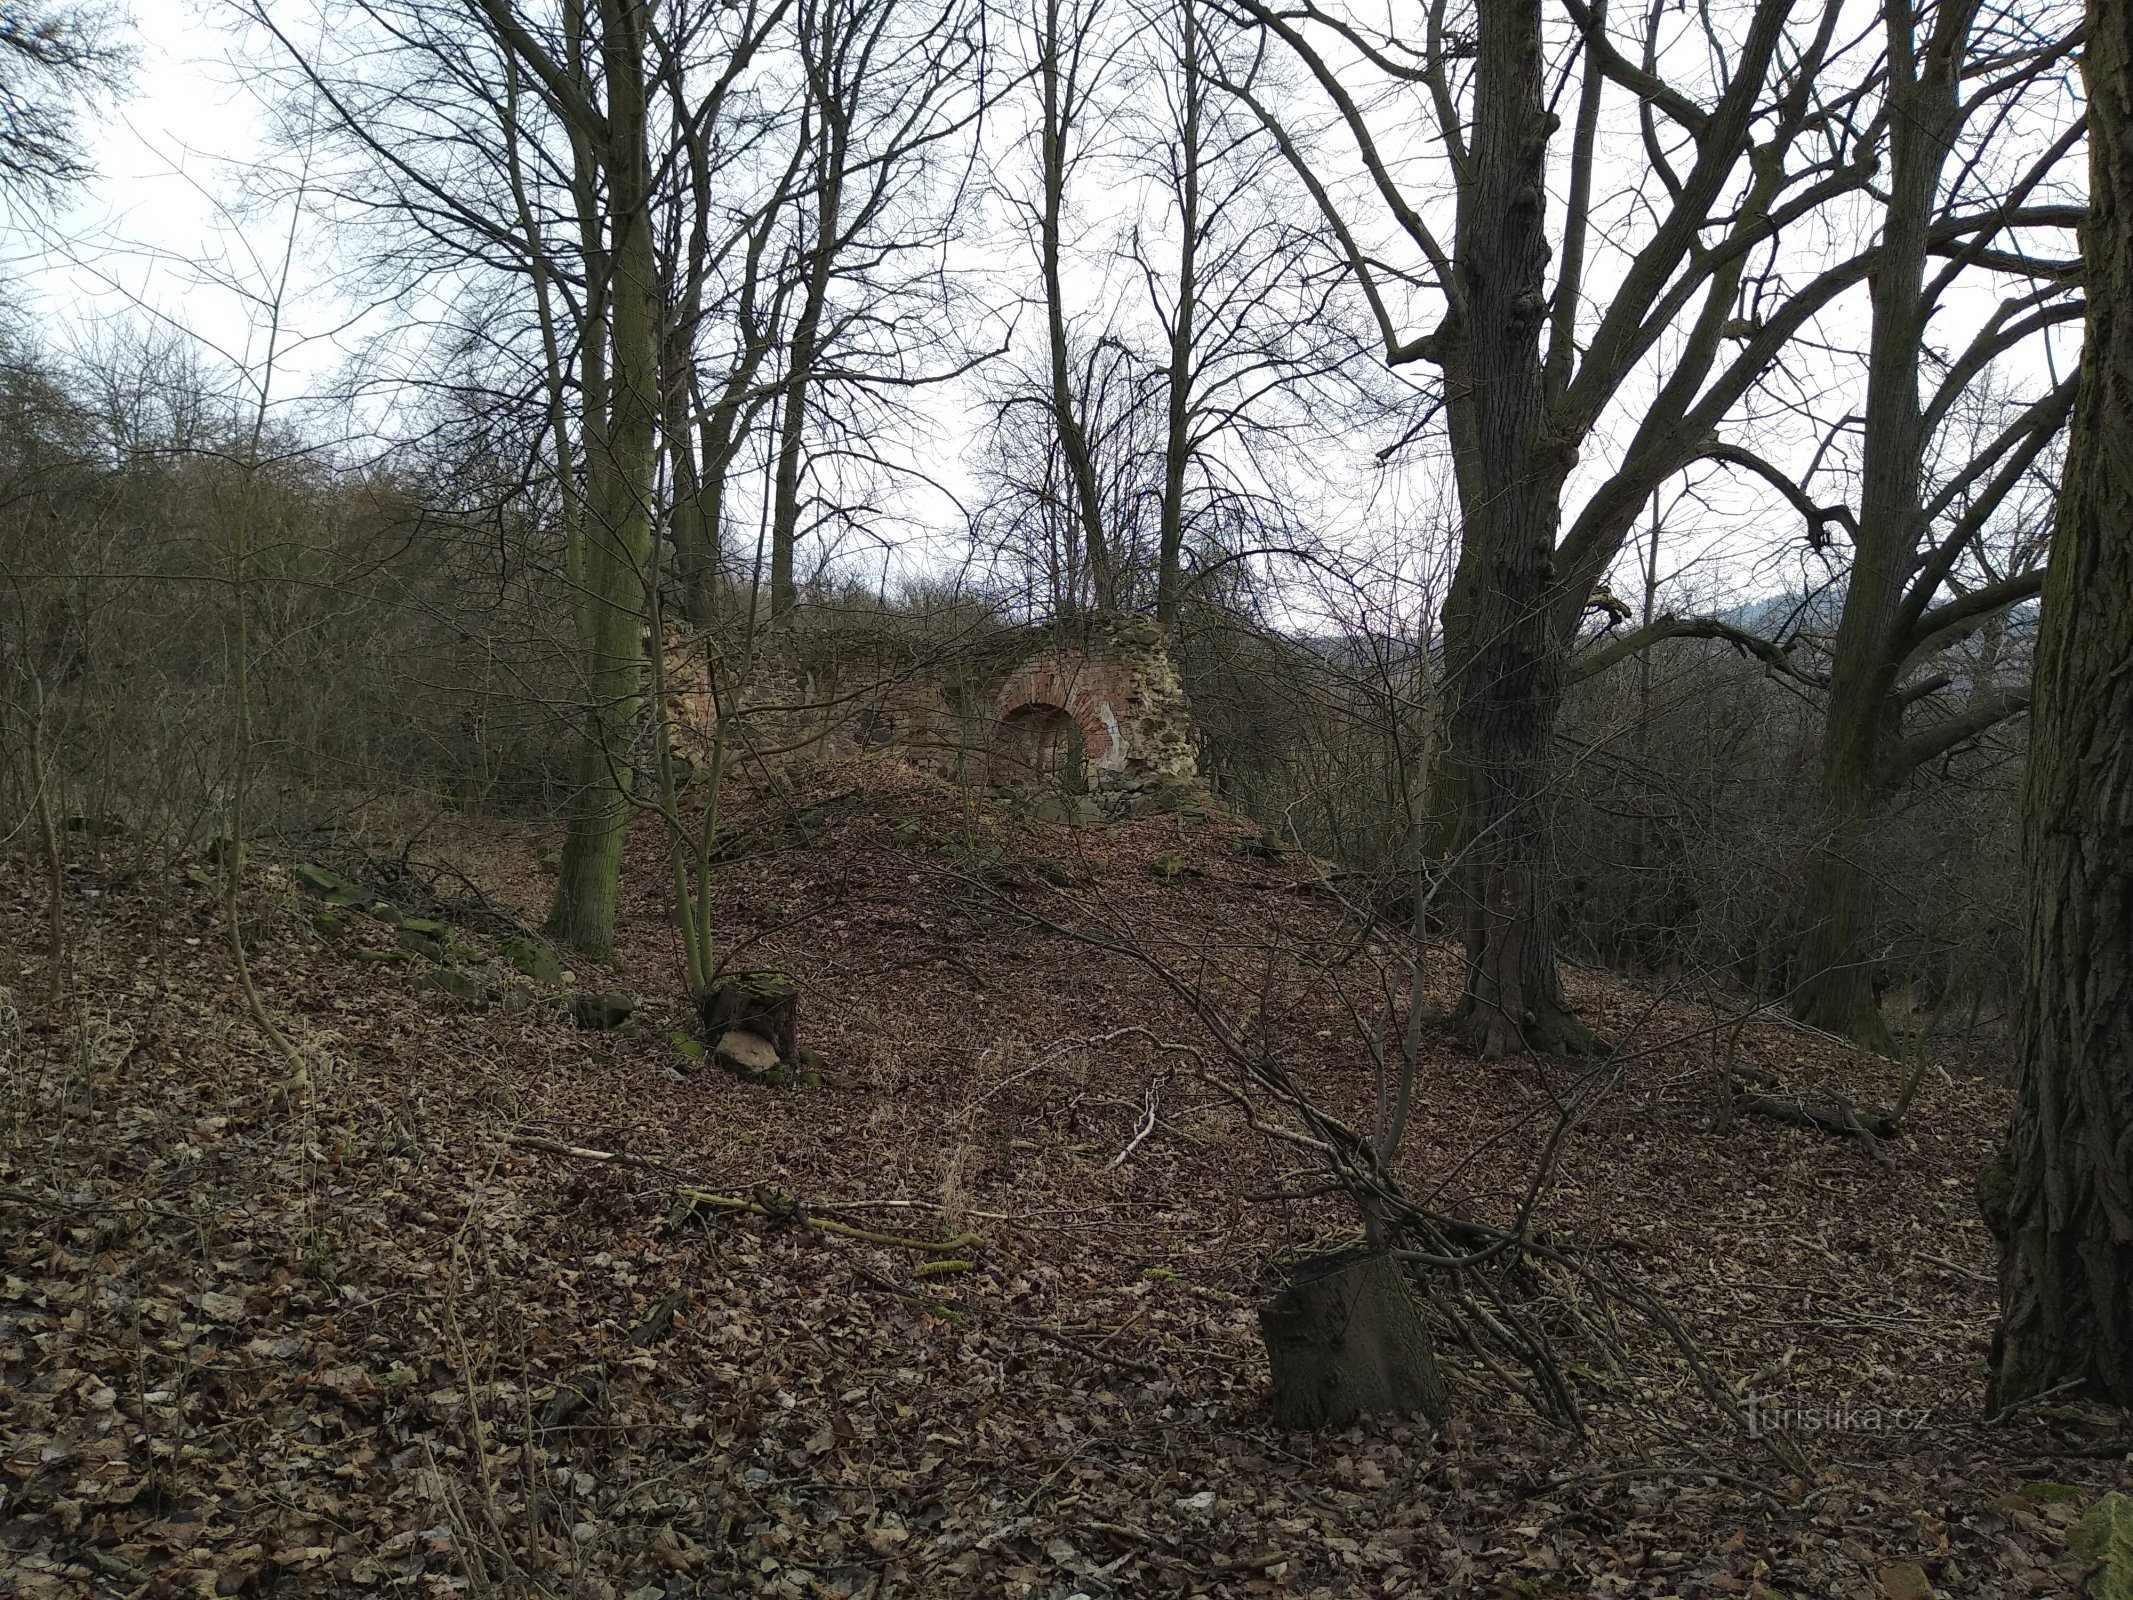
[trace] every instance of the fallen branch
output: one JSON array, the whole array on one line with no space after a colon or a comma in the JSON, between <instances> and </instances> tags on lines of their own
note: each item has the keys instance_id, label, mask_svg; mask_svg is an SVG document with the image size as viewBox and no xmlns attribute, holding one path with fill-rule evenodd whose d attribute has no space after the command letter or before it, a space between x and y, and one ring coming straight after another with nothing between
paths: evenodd
<instances>
[{"instance_id":1,"label":"fallen branch","mask_svg":"<svg viewBox=\"0 0 2133 1600\"><path fill-rule=\"evenodd\" d=\"M546 1137L530 1135L511 1135L506 1142L516 1147L601 1163L623 1166L675 1176L681 1175L674 1169L650 1159L625 1153L572 1145Z\"/></svg>"},{"instance_id":2,"label":"fallen branch","mask_svg":"<svg viewBox=\"0 0 2133 1600\"><path fill-rule=\"evenodd\" d=\"M877 1245L949 1256L983 1243L978 1235L966 1231L946 1240L928 1240L865 1229L812 1213L799 1201L783 1202L774 1197L769 1204L760 1198L720 1194L702 1189L682 1188L676 1191L678 1197L689 1202L692 1209L697 1205L795 1223Z\"/></svg>"},{"instance_id":3,"label":"fallen branch","mask_svg":"<svg viewBox=\"0 0 2133 1600\"><path fill-rule=\"evenodd\" d=\"M516 1135L508 1140L514 1146L608 1164L622 1165L684 1180L674 1193L691 1204L671 1221L685 1221L688 1210L699 1204L781 1221L792 1221L869 1243L946 1254L982 1244L981 1236L967 1230L947 1240L925 1240L868 1230L830 1219L824 1212L881 1208L924 1209L921 1202L901 1200L826 1202L814 1205L775 1195L742 1196L724 1194L695 1186L688 1174L647 1158L570 1144L540 1136Z\"/></svg>"},{"instance_id":4,"label":"fallen branch","mask_svg":"<svg viewBox=\"0 0 2133 1600\"><path fill-rule=\"evenodd\" d=\"M1135 1132L1128 1142L1108 1164L1106 1170L1114 1170L1121 1166L1156 1128L1163 1076L1158 1074L1150 1083L1145 1095L1139 1123Z\"/></svg>"},{"instance_id":5,"label":"fallen branch","mask_svg":"<svg viewBox=\"0 0 2133 1600\"><path fill-rule=\"evenodd\" d=\"M1827 1101L1811 1101L1798 1095L1735 1094L1734 1109L1743 1113L1832 1134L1856 1138L1863 1134L1876 1141L1895 1138L1899 1128L1894 1118L1879 1112L1861 1112L1840 1097Z\"/></svg>"}]
</instances>

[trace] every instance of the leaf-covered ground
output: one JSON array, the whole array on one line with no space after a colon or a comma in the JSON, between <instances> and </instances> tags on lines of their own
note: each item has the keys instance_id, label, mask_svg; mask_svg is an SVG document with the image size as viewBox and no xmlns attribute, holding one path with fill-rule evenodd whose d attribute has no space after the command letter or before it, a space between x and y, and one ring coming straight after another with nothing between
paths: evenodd
<instances>
[{"instance_id":1,"label":"leaf-covered ground","mask_svg":"<svg viewBox=\"0 0 2133 1600\"><path fill-rule=\"evenodd\" d=\"M1715 1061L1886 1105L1899 1071L1763 1019L1734 1030L1722 998L1573 974L1574 998L1619 1050L1607 1064L1474 1064L1434 1028L1402 1177L1441 1210L1501 1223L1518 1207L1565 1104L1580 1106L1537 1201L1536 1226L1638 1286L1691 1337L1711 1381L1777 1431L1753 1440L1715 1406L1659 1318L1593 1296L1545 1259L1492 1286L1553 1346L1583 1410L1583 1431L1541 1419L1512 1366L1479 1360L1436 1310L1455 1406L1442 1434L1380 1422L1312 1436L1272 1429L1254 1310L1266 1258L1354 1226L1303 1153L1244 1125L1202 1021L1132 945L1277 1056L1330 1107L1368 1119L1372 1077L1357 1026L1378 1016L1398 950L1361 929L1307 861L1254 856L1238 823L1152 819L1093 829L1037 828L887 762L817 768L774 792L731 796L716 921L734 965L792 971L820 1084L746 1084L692 1057L660 838L638 830L615 972L584 969L513 1010L439 990L428 960L390 961L395 929L352 908L336 937L286 869L260 864L246 882L254 973L269 1009L312 1064L305 1095L244 1014L209 873L106 853L68 874L69 1001L43 1004L44 887L33 862L0 862L0 979L13 988L0 1114L0 1594L390 1594L1036 1596L2064 1595L2082 1588L2063 1533L2100 1492L2129 1486L2121 1420L2062 1405L1980 1416L1993 1260L1969 1188L2006 1112L1997 1084L1931 1073L1883 1169L1855 1144L1720 1113ZM482 954L545 900L541 838L444 817L408 850L433 886L353 856L327 858L418 912L445 913L472 989L517 977ZM561 1009L571 987L628 989L644 1003L621 1031L579 1031Z\"/></svg>"}]
</instances>

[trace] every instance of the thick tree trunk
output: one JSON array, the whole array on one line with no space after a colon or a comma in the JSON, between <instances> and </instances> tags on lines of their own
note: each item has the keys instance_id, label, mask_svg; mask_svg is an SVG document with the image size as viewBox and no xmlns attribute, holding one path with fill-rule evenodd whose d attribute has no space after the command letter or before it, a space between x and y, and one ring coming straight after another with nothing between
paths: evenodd
<instances>
[{"instance_id":1,"label":"thick tree trunk","mask_svg":"<svg viewBox=\"0 0 2133 1600\"><path fill-rule=\"evenodd\" d=\"M612 305L607 327L611 351L606 413L600 417L598 395L587 395L588 489L579 621L587 703L573 799L547 931L559 944L598 957L610 953L627 817L634 734L643 685L643 630L651 543L655 419L658 407L658 352L653 301L655 272L645 140L642 0L604 0L600 9L609 98L604 151L612 253Z\"/></svg>"},{"instance_id":2,"label":"thick tree trunk","mask_svg":"<svg viewBox=\"0 0 2133 1600\"><path fill-rule=\"evenodd\" d=\"M1798 1020L1883 1054L1893 1053L1894 1045L1876 999L1872 966L1864 941L1872 924L1870 883L1862 860L1871 807L1867 789L1843 758L1826 752L1822 834L1810 857L1802 894L1800 923L1796 931L1796 970L1791 1009Z\"/></svg>"},{"instance_id":3,"label":"thick tree trunk","mask_svg":"<svg viewBox=\"0 0 2133 1600\"><path fill-rule=\"evenodd\" d=\"M1547 419L1540 346L1547 244L1544 231L1545 150L1553 119L1543 109L1540 7L1523 1L1479 7L1472 170L1463 194L1455 265L1461 302L1444 334L1450 423L1464 522L1460 561L1445 611L1448 703L1446 755L1462 793L1456 877L1468 960L1462 1019L1472 1043L1486 1057L1533 1049L1584 1050L1593 1042L1563 1000L1556 974L1547 794L1565 648L1551 621L1561 490L1573 453L1554 437Z\"/></svg>"},{"instance_id":4,"label":"thick tree trunk","mask_svg":"<svg viewBox=\"0 0 2133 1600\"><path fill-rule=\"evenodd\" d=\"M1921 52L1909 5L1888 7L1891 117L1890 181L1883 207L1882 266L1870 280L1872 316L1858 524L1839 625L1824 730L1819 831L1808 865L1797 935L1793 1013L1802 1020L1886 1054L1894 1047L1874 997L1869 947L1873 902L1863 858L1869 823L1889 789L1888 757L1901 732L1896 696L1903 652L1900 618L1925 523L1920 504L1924 459L1920 356L1933 308L1925 273L1943 171L1960 121L1960 69L1972 0L1950 0Z\"/></svg>"},{"instance_id":5,"label":"thick tree trunk","mask_svg":"<svg viewBox=\"0 0 2133 1600\"><path fill-rule=\"evenodd\" d=\"M2085 71L2090 117L2091 213L2084 232L2088 333L2037 643L2029 764L2025 783L2026 968L2015 1113L2004 1153L1980 1188L2001 1247L2001 1317L1992 1352L1992 1408L2071 1382L2120 1406L2133 1406L2133 10L2115 0L2090 0Z\"/></svg>"}]
</instances>

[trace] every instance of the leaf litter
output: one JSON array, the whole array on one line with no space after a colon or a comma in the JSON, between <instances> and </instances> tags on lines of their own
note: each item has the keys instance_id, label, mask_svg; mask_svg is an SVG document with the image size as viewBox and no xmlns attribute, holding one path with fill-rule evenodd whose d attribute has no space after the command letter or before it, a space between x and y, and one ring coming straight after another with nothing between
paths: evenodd
<instances>
[{"instance_id":1,"label":"leaf litter","mask_svg":"<svg viewBox=\"0 0 2133 1600\"><path fill-rule=\"evenodd\" d=\"M483 982L440 991L382 922L322 933L289 873L259 865L245 884L255 978L314 1069L309 1101L286 1104L283 1066L243 1019L211 890L92 864L69 880L75 1003L56 1018L19 999L0 1112L0 1593L23 1595L1089 1596L2075 1595L2090 1570L2066 1536L2107 1491L2129 1489L2121 1421L2064 1403L1980 1416L1994 1257L1968 1188L2006 1115L2005 1089L1981 1076L1929 1081L1882 1170L1841 1140L1715 1114L1713 1013L1703 1000L1573 971L1573 998L1624 1050L1550 1171L1535 1222L1633 1272L1787 1450L1740 1437L1652 1328L1605 1324L1534 1272L1532 1309L1578 1383L1584 1432L1544 1422L1506 1380L1445 1336L1454 1414L1440 1436L1394 1421L1300 1436L1271 1428L1254 1312L1266 1257L1353 1227L1298 1152L1255 1135L1195 1071L1200 1021L1149 967L1059 932L1119 932L1240 1018L1343 1115L1368 1117L1372 1083L1347 1000L1374 992L1399 952L1356 926L1311 861L1252 857L1239 823L1159 818L1086 829L1039 827L885 760L826 765L733 798L715 911L731 963L792 972L820 1087L745 1084L675 1046L691 1029L654 835L633 839L615 971L641 1006L617 1031L573 1028L553 983L513 1011ZM1500 1223L1514 1213L1576 1068L1475 1063L1433 1029L1403 1173L1449 1212ZM455 818L443 846L485 910L464 917L467 950L538 914L548 889L525 831ZM1739 1059L1795 1088L1890 1103L1900 1069L1762 1019L1739 1031ZM0 878L0 949L39 949L42 887L13 860ZM1434 1000L1449 1003L1450 957L1436 954Z\"/></svg>"}]
</instances>

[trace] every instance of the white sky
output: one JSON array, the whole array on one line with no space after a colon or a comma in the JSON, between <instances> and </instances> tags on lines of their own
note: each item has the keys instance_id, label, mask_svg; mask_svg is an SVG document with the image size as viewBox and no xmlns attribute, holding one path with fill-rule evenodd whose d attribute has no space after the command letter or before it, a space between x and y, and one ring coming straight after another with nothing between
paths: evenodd
<instances>
[{"instance_id":1,"label":"white sky","mask_svg":"<svg viewBox=\"0 0 2133 1600\"><path fill-rule=\"evenodd\" d=\"M125 328L160 324L185 329L233 365L258 366L265 350L264 321L258 307L216 280L233 274L260 282L253 257L276 263L283 242L271 218L253 218L240 228L231 213L245 166L260 150L263 127L259 102L246 87L234 36L218 23L214 0L131 0L132 38L139 57L125 93L81 118L94 177L63 206L40 219L8 219L5 266L41 340L63 349ZM291 355L283 340L286 388L334 363L340 353L317 347Z\"/></svg>"}]
</instances>

